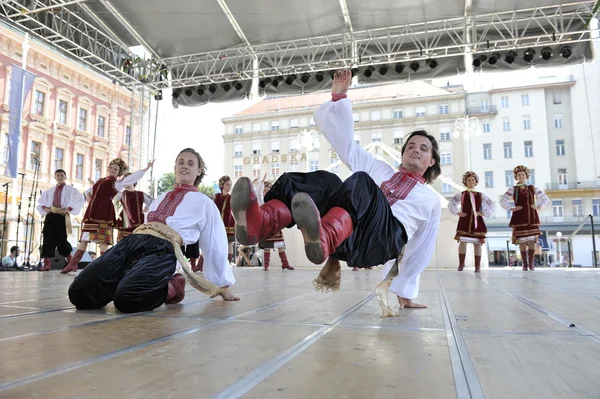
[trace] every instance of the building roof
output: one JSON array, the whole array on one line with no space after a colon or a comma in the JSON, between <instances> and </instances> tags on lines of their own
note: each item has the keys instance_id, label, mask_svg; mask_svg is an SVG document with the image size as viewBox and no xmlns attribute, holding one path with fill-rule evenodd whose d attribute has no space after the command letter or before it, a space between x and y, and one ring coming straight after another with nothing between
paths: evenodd
<instances>
[{"instance_id":1,"label":"building roof","mask_svg":"<svg viewBox=\"0 0 600 399\"><path fill-rule=\"evenodd\" d=\"M369 85L351 88L348 93L348 97L352 99L353 103L365 103L379 101L406 99L420 97L429 97L454 94L464 92L463 86L450 86L442 88L434 86L426 81L408 81L401 83L374 85ZM322 91L324 92L303 94L292 96L268 97L261 101L237 113L233 117L256 115L277 112L316 108L321 104L330 99L331 95L330 91Z\"/></svg>"}]
</instances>

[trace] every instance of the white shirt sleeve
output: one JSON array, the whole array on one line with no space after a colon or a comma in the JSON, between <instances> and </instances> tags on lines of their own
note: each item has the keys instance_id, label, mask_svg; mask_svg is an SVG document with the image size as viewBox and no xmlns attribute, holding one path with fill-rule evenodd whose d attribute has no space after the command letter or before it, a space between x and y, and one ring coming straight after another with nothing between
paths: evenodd
<instances>
[{"instance_id":1,"label":"white shirt sleeve","mask_svg":"<svg viewBox=\"0 0 600 399\"><path fill-rule=\"evenodd\" d=\"M482 212L484 216L484 217L489 218L494 216L495 212L495 205L493 201L487 196L485 194L481 193L482 201Z\"/></svg>"},{"instance_id":2,"label":"white shirt sleeve","mask_svg":"<svg viewBox=\"0 0 600 399\"><path fill-rule=\"evenodd\" d=\"M543 190L537 187L535 187L536 201L536 206L540 208L540 209L544 207L549 201L549 199Z\"/></svg>"},{"instance_id":3,"label":"white shirt sleeve","mask_svg":"<svg viewBox=\"0 0 600 399\"><path fill-rule=\"evenodd\" d=\"M150 206L152 204L153 200L153 199L149 194L143 193L144 197L144 203L146 206Z\"/></svg>"},{"instance_id":4,"label":"white shirt sleeve","mask_svg":"<svg viewBox=\"0 0 600 399\"><path fill-rule=\"evenodd\" d=\"M351 101L347 98L335 102L329 101L321 105L316 111L314 117L316 124L322 131L325 136L344 164L353 172L363 171L372 176L382 174L389 174L390 169L394 173L394 169L386 162L375 159L370 153L359 146L354 140L354 123L352 111Z\"/></svg>"},{"instance_id":5,"label":"white shirt sleeve","mask_svg":"<svg viewBox=\"0 0 600 399\"><path fill-rule=\"evenodd\" d=\"M71 208L70 214L74 215L78 215L81 211L84 205L85 201L84 196L75 188L71 186L65 186L62 194L62 198L66 198L66 206L62 206L65 208Z\"/></svg>"},{"instance_id":6,"label":"white shirt sleeve","mask_svg":"<svg viewBox=\"0 0 600 399\"><path fill-rule=\"evenodd\" d=\"M125 186L136 183L140 180L141 180L145 173L145 171L143 170L139 170L137 171L132 173L128 176L119 181L115 181L115 187L119 192L124 190Z\"/></svg>"},{"instance_id":7,"label":"white shirt sleeve","mask_svg":"<svg viewBox=\"0 0 600 399\"><path fill-rule=\"evenodd\" d=\"M459 208L462 208L462 197L463 193L462 192L457 194L450 200L448 204L448 208L449 212L453 215L457 215L460 211L459 212Z\"/></svg>"},{"instance_id":8,"label":"white shirt sleeve","mask_svg":"<svg viewBox=\"0 0 600 399\"><path fill-rule=\"evenodd\" d=\"M404 256L399 266L399 271L398 276L393 279L390 287L390 291L403 298L414 299L418 296L419 289L420 275L430 262L436 246L436 242L439 229L441 214L441 207L439 198L431 211L431 217L423 223L406 245Z\"/></svg>"},{"instance_id":9,"label":"white shirt sleeve","mask_svg":"<svg viewBox=\"0 0 600 399\"><path fill-rule=\"evenodd\" d=\"M53 187L43 192L38 201L38 205L36 207L37 211L39 212L41 216L46 216L47 212L42 208L47 207L51 207L53 198L54 191L55 187Z\"/></svg>"},{"instance_id":10,"label":"white shirt sleeve","mask_svg":"<svg viewBox=\"0 0 600 399\"><path fill-rule=\"evenodd\" d=\"M507 211L511 209L511 202L513 198L514 191L513 187L509 187L506 192L505 194L500 197L499 203L503 209L507 210Z\"/></svg>"}]
</instances>

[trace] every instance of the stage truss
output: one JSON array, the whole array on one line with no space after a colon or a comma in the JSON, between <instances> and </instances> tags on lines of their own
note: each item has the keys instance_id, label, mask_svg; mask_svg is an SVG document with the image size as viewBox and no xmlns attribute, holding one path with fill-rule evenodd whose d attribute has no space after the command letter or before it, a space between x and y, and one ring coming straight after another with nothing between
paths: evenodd
<instances>
[{"instance_id":1,"label":"stage truss","mask_svg":"<svg viewBox=\"0 0 600 399\"><path fill-rule=\"evenodd\" d=\"M591 40L589 25L591 19L599 15L594 0L478 15L466 12L464 17L359 31L352 29L352 22L344 0L340 1L346 27L345 33L257 45L250 44L223 0L218 1L243 44L233 48L161 59L150 47L153 59L132 61L137 58L82 0L63 1L59 0L1 0L0 14L4 18L124 86L134 88L145 86L155 91L169 87L177 88L222 83L329 70L344 67L404 63L432 58L441 61L454 57L464 57L462 68L470 68L470 54L499 52L548 46L573 45ZM120 21L134 37L141 38L117 11ZM111 5L105 0L100 0L102 4Z\"/></svg>"}]
</instances>

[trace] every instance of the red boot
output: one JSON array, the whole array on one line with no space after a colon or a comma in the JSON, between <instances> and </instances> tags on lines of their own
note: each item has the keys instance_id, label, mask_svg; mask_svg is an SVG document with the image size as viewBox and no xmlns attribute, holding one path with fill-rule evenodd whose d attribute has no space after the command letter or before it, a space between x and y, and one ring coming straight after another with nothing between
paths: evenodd
<instances>
[{"instance_id":1,"label":"red boot","mask_svg":"<svg viewBox=\"0 0 600 399\"><path fill-rule=\"evenodd\" d=\"M306 255L311 262L317 264L323 263L337 248L344 240L351 236L353 229L353 222L348 212L340 207L334 207L321 219L319 215L319 211L310 197L304 193L300 193L295 195L292 201L292 212L295 221L304 238Z\"/></svg>"},{"instance_id":2,"label":"red boot","mask_svg":"<svg viewBox=\"0 0 600 399\"><path fill-rule=\"evenodd\" d=\"M535 270L534 262L535 256L535 249L529 249L528 252L528 256L529 270Z\"/></svg>"},{"instance_id":3,"label":"red boot","mask_svg":"<svg viewBox=\"0 0 600 399\"><path fill-rule=\"evenodd\" d=\"M168 291L167 298L165 302L167 304L175 304L180 302L184 299L185 295L185 277L180 274L176 274L168 281Z\"/></svg>"},{"instance_id":4,"label":"red boot","mask_svg":"<svg viewBox=\"0 0 600 399\"><path fill-rule=\"evenodd\" d=\"M68 264L61 270L61 274L65 274L71 272L76 272L78 269L78 265L84 254L84 251L80 250L77 250L75 254L70 260Z\"/></svg>"},{"instance_id":5,"label":"red boot","mask_svg":"<svg viewBox=\"0 0 600 399\"><path fill-rule=\"evenodd\" d=\"M253 245L262 239L269 238L287 226L292 222L292 216L290 211L283 202L276 200L269 201L261 206L259 206L252 183L248 177L242 177L236 183L232 191L231 204L232 213L235 220L235 233L236 239L240 244L247 245Z\"/></svg>"},{"instance_id":6,"label":"red boot","mask_svg":"<svg viewBox=\"0 0 600 399\"><path fill-rule=\"evenodd\" d=\"M481 260L481 255L477 256L476 254L475 256L475 272L478 273L480 272Z\"/></svg>"},{"instance_id":7,"label":"red boot","mask_svg":"<svg viewBox=\"0 0 600 399\"><path fill-rule=\"evenodd\" d=\"M279 256L281 260L282 265L282 269L292 270L296 270L294 268L290 266L287 257L287 253L286 255L285 251L280 251L279 254Z\"/></svg>"},{"instance_id":8,"label":"red boot","mask_svg":"<svg viewBox=\"0 0 600 399\"><path fill-rule=\"evenodd\" d=\"M529 270L528 269L528 256L527 251L521 251L521 255L523 264L522 270L525 271Z\"/></svg>"},{"instance_id":9,"label":"red boot","mask_svg":"<svg viewBox=\"0 0 600 399\"><path fill-rule=\"evenodd\" d=\"M270 250L266 249L264 251L264 260L263 269L264 271L268 271L269 270L270 260Z\"/></svg>"},{"instance_id":10,"label":"red boot","mask_svg":"<svg viewBox=\"0 0 600 399\"><path fill-rule=\"evenodd\" d=\"M42 271L50 271L51 269L52 259L50 258L44 258L43 267L39 270Z\"/></svg>"},{"instance_id":11,"label":"red boot","mask_svg":"<svg viewBox=\"0 0 600 399\"><path fill-rule=\"evenodd\" d=\"M466 254L460 254L459 252L459 264L458 271L463 271L464 269L465 264L465 260Z\"/></svg>"}]
</instances>

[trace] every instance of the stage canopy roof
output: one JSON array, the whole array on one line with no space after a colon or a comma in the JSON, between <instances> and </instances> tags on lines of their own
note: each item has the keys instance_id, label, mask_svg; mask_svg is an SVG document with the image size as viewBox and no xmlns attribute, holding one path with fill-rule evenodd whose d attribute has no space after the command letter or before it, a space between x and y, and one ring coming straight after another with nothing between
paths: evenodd
<instances>
[{"instance_id":1,"label":"stage canopy roof","mask_svg":"<svg viewBox=\"0 0 600 399\"><path fill-rule=\"evenodd\" d=\"M101 0L0 0L0 15L11 24L20 26L36 36L125 86L132 88L147 87L157 92L170 87L180 104L193 105L209 101L224 101L247 95L253 82L269 95L319 90L329 86L330 71L345 67L354 68L364 83L375 83L383 81L429 78L455 74L474 67L485 70L512 70L535 66L554 66L592 59L589 24L598 14L598 1L562 2L555 0L363 0ZM151 59L138 59L129 48L141 45L147 49Z\"/></svg>"}]
</instances>

